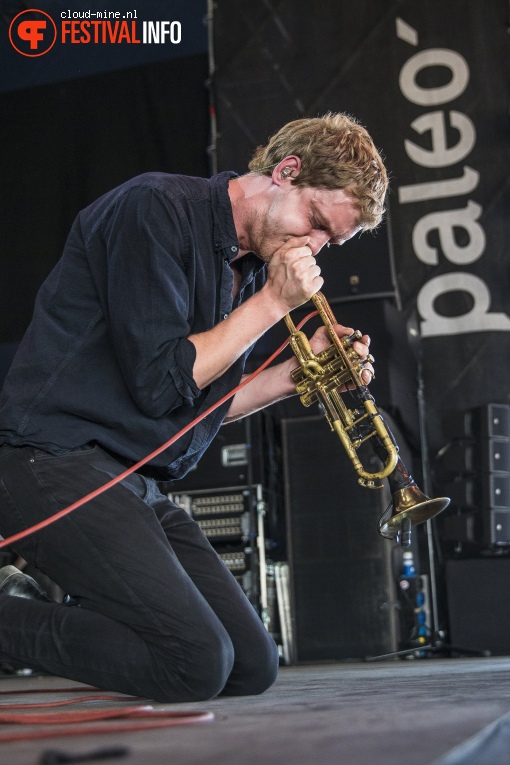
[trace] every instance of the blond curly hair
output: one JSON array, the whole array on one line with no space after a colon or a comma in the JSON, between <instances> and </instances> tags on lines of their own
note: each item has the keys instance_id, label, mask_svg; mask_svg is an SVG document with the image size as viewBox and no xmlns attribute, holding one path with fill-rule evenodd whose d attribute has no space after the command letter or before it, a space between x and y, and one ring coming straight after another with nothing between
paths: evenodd
<instances>
[{"instance_id":1,"label":"blond curly hair","mask_svg":"<svg viewBox=\"0 0 510 765\"><path fill-rule=\"evenodd\" d=\"M301 159L302 164L300 172L291 182L298 187L316 187L326 189L342 189L357 201L361 214L360 224L362 229L374 229L381 221L385 211L385 198L388 186L388 176L383 162L368 132L353 118L345 114L330 112L320 117L300 119L287 123L270 138L266 146L258 146L249 164L249 171L270 175L275 165L288 156L295 155Z\"/></svg>"}]
</instances>

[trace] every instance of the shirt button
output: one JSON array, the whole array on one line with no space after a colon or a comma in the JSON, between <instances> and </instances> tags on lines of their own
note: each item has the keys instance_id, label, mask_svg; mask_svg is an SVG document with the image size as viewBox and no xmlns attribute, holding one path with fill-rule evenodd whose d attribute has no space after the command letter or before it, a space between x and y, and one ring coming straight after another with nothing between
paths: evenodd
<instances>
[{"instance_id":1,"label":"shirt button","mask_svg":"<svg viewBox=\"0 0 510 765\"><path fill-rule=\"evenodd\" d=\"M238 249L237 246L232 246L231 249L232 252L237 252Z\"/></svg>"},{"instance_id":2,"label":"shirt button","mask_svg":"<svg viewBox=\"0 0 510 765\"><path fill-rule=\"evenodd\" d=\"M228 314L225 313L223 316L223 319L227 319L228 318Z\"/></svg>"}]
</instances>

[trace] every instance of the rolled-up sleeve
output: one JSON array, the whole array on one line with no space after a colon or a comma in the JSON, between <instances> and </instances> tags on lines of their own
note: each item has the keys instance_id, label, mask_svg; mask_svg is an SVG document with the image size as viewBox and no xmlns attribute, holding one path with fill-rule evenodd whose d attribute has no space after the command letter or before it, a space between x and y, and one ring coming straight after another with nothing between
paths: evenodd
<instances>
[{"instance_id":1,"label":"rolled-up sleeve","mask_svg":"<svg viewBox=\"0 0 510 765\"><path fill-rule=\"evenodd\" d=\"M193 378L195 347L187 338L191 332L193 305L190 296L190 264L194 255L194 243L185 217L177 202L170 199L158 189L143 186L130 189L107 215L95 235L101 238L103 251L106 255L106 292L103 296L104 310L111 342L127 388L140 411L151 417L162 417L182 405L191 405L200 392Z\"/></svg>"}]
</instances>

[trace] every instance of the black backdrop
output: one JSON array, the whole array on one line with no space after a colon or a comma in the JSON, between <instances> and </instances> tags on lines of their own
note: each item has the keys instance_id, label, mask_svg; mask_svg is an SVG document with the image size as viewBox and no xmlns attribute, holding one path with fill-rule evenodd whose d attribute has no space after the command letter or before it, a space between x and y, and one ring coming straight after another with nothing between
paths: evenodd
<instances>
[{"instance_id":1,"label":"black backdrop","mask_svg":"<svg viewBox=\"0 0 510 765\"><path fill-rule=\"evenodd\" d=\"M0 350L11 354L30 320L36 291L59 257L71 223L78 211L107 190L139 173L156 170L208 176L210 169L207 151L209 136L207 30L205 24L206 0L159 2L148 0L138 12L139 18L158 19L182 18L182 45L66 47L57 43L47 55L32 60L24 58L10 48L7 36L9 21L27 5L14 0L0 5L0 51L3 59L0 80L0 159L1 163L0 204L1 233L0 238L1 275L0 282ZM36 7L52 13L57 21L64 4L56 0L43 0ZM75 1L73 10L90 8L90 4ZM134 6L121 0L114 9Z\"/></svg>"},{"instance_id":2,"label":"black backdrop","mask_svg":"<svg viewBox=\"0 0 510 765\"><path fill-rule=\"evenodd\" d=\"M13 342L20 339L29 320L36 291L60 254L75 213L102 193L129 178L142 172L154 170L202 175L209 174L207 153L208 129L207 58L205 54L172 61L4 94L0 98L0 145L2 149L2 182L0 186L0 204L2 223L2 258L0 343Z\"/></svg>"}]
</instances>

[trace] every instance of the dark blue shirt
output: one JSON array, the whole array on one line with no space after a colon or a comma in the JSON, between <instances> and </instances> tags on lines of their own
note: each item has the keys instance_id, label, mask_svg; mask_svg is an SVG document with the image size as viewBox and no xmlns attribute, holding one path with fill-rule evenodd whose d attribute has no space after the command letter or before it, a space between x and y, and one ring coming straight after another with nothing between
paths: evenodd
<instances>
[{"instance_id":1,"label":"dark blue shirt","mask_svg":"<svg viewBox=\"0 0 510 765\"><path fill-rule=\"evenodd\" d=\"M126 459L138 461L156 449L235 386L241 378L247 354L243 355L227 372L201 392L196 386L192 374L196 348L186 337L213 328L265 283L265 264L251 253L238 260L242 280L234 305L232 299L233 273L230 263L239 251L227 185L235 173L222 173L211 180L148 172L109 192L77 215L61 258L40 289L31 322L5 382L0 405L0 443L36 446L56 455L93 441ZM160 478L179 478L194 466L218 430L231 402L226 403L151 463L161 469Z\"/></svg>"}]
</instances>

